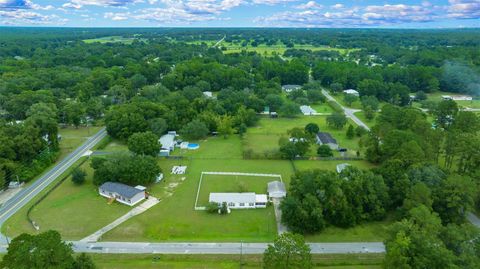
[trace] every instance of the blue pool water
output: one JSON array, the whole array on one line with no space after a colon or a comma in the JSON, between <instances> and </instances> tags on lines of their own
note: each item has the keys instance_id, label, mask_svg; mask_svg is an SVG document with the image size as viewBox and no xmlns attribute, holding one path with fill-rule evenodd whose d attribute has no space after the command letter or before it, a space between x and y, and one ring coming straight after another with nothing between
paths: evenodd
<instances>
[{"instance_id":1,"label":"blue pool water","mask_svg":"<svg viewBox=\"0 0 480 269\"><path fill-rule=\"evenodd\" d=\"M189 143L188 145L188 149L194 150L199 148L199 144L193 143Z\"/></svg>"}]
</instances>

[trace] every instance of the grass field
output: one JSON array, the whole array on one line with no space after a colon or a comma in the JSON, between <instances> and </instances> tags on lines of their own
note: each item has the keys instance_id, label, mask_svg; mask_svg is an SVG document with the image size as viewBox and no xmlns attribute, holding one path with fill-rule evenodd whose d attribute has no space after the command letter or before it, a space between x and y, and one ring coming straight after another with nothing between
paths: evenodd
<instances>
[{"instance_id":1,"label":"grass field","mask_svg":"<svg viewBox=\"0 0 480 269\"><path fill-rule=\"evenodd\" d=\"M358 142L360 138L348 139L346 137L347 126L340 130L331 128L326 123L326 116L300 116L294 119L282 118L273 119L269 118L262 118L256 126L248 130L244 138L244 145L245 149L249 149L258 154L261 154L266 151L274 151L278 150L278 141L282 136L287 137L287 130L297 127L299 128L303 128L309 123L315 123L319 126L321 131L329 132L336 139L340 146L349 149L349 155L356 155L356 151L359 150ZM308 156L316 156L316 145L312 145L311 151ZM356 126L353 122L349 120L349 124Z\"/></svg>"},{"instance_id":2,"label":"grass field","mask_svg":"<svg viewBox=\"0 0 480 269\"><path fill-rule=\"evenodd\" d=\"M86 39L82 41L88 44L95 43L107 44L105 43L120 43L128 45L133 43L133 41L137 40L139 41L146 42L146 39L138 38L128 38L120 36L108 36L99 38L91 39Z\"/></svg>"},{"instance_id":3,"label":"grass field","mask_svg":"<svg viewBox=\"0 0 480 269\"><path fill-rule=\"evenodd\" d=\"M371 128L372 127L376 124L376 116L374 119L370 120L365 117L365 113L362 111L361 111L354 113L355 115L356 116L369 127ZM375 116L379 115L378 114L377 112Z\"/></svg>"},{"instance_id":4,"label":"grass field","mask_svg":"<svg viewBox=\"0 0 480 269\"><path fill-rule=\"evenodd\" d=\"M83 127L75 128L73 127L59 128L59 133L62 137L59 142L60 150L60 154L59 159L61 159L74 150L87 140L91 136L98 132L102 128L97 126L92 126L88 127Z\"/></svg>"},{"instance_id":5,"label":"grass field","mask_svg":"<svg viewBox=\"0 0 480 269\"><path fill-rule=\"evenodd\" d=\"M459 95L465 95L460 93L440 92L434 92L436 93L431 93L427 94L428 98L428 100L436 101L438 102L442 100L442 95L448 95L452 96ZM478 100L464 101L454 101L461 107L479 109L480 109L480 100L476 99Z\"/></svg>"},{"instance_id":6,"label":"grass field","mask_svg":"<svg viewBox=\"0 0 480 269\"><path fill-rule=\"evenodd\" d=\"M268 56L279 55L283 55L288 48L282 43L278 43L274 45L261 44L255 47L249 43L246 47L242 46L240 42L230 42L222 41L217 47L223 47L226 49L222 51L226 54L233 53L239 53L243 51L250 52L256 52L262 55ZM338 52L343 55L345 55L352 51L355 51L359 49L334 48L326 46L317 46L306 44L295 44L293 49L298 49L316 51L334 51ZM212 46L216 44L218 40L196 40L198 41L189 42L187 43L196 45L205 44L208 46Z\"/></svg>"},{"instance_id":7,"label":"grass field","mask_svg":"<svg viewBox=\"0 0 480 269\"><path fill-rule=\"evenodd\" d=\"M207 268L212 269L236 269L240 267L240 259L239 255L172 255L150 254L91 254L96 265L101 269L151 269L156 268L167 269L203 269ZM314 268L331 269L380 269L384 256L383 254L320 254L322 255L315 254L311 256ZM242 255L242 268L262 268L262 255Z\"/></svg>"},{"instance_id":8,"label":"grass field","mask_svg":"<svg viewBox=\"0 0 480 269\"><path fill-rule=\"evenodd\" d=\"M31 217L40 227L40 232L52 229L59 231L65 239L74 240L80 239L87 235L92 233L111 222L122 215L128 212L129 208L117 203L107 204L107 200L99 195L97 187L93 185L92 180L93 171L90 167L90 162L86 161L81 167L88 174L86 182L80 186L75 185L69 178L66 180L38 205L31 211ZM32 233L36 232L26 218L26 211L21 214L16 214L7 222L6 226L9 227L9 235L17 235L23 232ZM24 207L22 211L27 209L29 207Z\"/></svg>"}]
</instances>

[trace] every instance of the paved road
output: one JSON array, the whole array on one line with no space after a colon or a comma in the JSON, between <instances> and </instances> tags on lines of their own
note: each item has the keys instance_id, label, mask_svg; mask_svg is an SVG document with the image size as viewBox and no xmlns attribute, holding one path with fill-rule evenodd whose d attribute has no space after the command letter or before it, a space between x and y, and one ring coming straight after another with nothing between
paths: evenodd
<instances>
[{"instance_id":1,"label":"paved road","mask_svg":"<svg viewBox=\"0 0 480 269\"><path fill-rule=\"evenodd\" d=\"M73 164L102 139L106 136L106 131L104 127L101 130L91 137L82 145L66 157L46 173L30 185L18 193L0 208L0 228L5 222L9 218L25 205L63 173ZM4 240L6 236L1 236L2 240Z\"/></svg>"},{"instance_id":2,"label":"paved road","mask_svg":"<svg viewBox=\"0 0 480 269\"><path fill-rule=\"evenodd\" d=\"M129 253L136 254L147 253L170 254L238 254L241 250L245 254L262 254L268 245L267 243L148 243L116 242L109 242L89 243L75 241L73 244L75 252L102 253ZM353 253L385 253L385 248L382 242L369 242L367 243L315 243L309 244L313 254Z\"/></svg>"},{"instance_id":3,"label":"paved road","mask_svg":"<svg viewBox=\"0 0 480 269\"><path fill-rule=\"evenodd\" d=\"M370 128L356 116L353 114L362 110L353 109L345 107L341 104L332 96L325 90L322 89L322 92L326 97L329 101L332 101L336 103L343 109L346 116L350 118L358 125L363 127L367 130L368 130L369 132Z\"/></svg>"}]
</instances>

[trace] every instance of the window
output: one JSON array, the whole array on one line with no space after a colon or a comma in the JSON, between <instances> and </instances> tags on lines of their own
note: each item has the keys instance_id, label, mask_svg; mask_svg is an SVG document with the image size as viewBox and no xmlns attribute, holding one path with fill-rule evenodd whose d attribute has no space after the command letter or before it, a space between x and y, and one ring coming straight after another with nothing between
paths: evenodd
<instances>
[{"instance_id":1,"label":"window","mask_svg":"<svg viewBox=\"0 0 480 269\"><path fill-rule=\"evenodd\" d=\"M254 206L256 204L253 203L249 203L249 206Z\"/></svg>"},{"instance_id":2,"label":"window","mask_svg":"<svg viewBox=\"0 0 480 269\"><path fill-rule=\"evenodd\" d=\"M231 202L229 202L228 205L230 207L234 207L235 205L235 203Z\"/></svg>"},{"instance_id":3,"label":"window","mask_svg":"<svg viewBox=\"0 0 480 269\"><path fill-rule=\"evenodd\" d=\"M240 207L244 207L245 205L245 203L240 203L239 205Z\"/></svg>"}]
</instances>

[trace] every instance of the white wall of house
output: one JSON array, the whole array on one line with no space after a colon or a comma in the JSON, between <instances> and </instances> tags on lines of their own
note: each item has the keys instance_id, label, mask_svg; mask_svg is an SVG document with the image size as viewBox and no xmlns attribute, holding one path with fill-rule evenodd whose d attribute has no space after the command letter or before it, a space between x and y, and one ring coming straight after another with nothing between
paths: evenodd
<instances>
[{"instance_id":1,"label":"white wall of house","mask_svg":"<svg viewBox=\"0 0 480 269\"><path fill-rule=\"evenodd\" d=\"M99 194L107 198L115 198L116 201L126 205L132 206L138 203L144 199L145 199L145 193L143 192L141 192L137 194L133 197L129 199L122 196L117 193L105 191L106 190L99 189Z\"/></svg>"}]
</instances>

